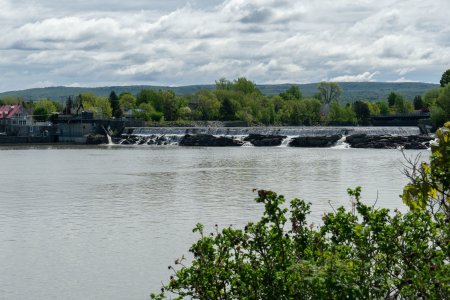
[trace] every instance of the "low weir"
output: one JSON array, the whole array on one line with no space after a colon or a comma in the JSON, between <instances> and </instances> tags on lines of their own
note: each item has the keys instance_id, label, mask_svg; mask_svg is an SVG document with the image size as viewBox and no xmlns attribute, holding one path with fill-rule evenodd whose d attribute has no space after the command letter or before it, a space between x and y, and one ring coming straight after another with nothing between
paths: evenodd
<instances>
[{"instance_id":1,"label":"low weir","mask_svg":"<svg viewBox=\"0 0 450 300\"><path fill-rule=\"evenodd\" d=\"M342 135L364 134L371 135L395 135L402 136L419 135L420 131L418 127L128 127L123 130L123 136L142 136L165 135L182 135L205 134L217 136L244 136L252 134L267 135L298 136L310 136L333 135L341 134Z\"/></svg>"},{"instance_id":2,"label":"low weir","mask_svg":"<svg viewBox=\"0 0 450 300\"><path fill-rule=\"evenodd\" d=\"M129 127L124 129L120 140L116 139L115 144L157 145L206 146L281 146L304 147L326 147L341 146L350 140L353 144L347 146L362 148L395 148L402 147L414 149L424 149L432 138L420 136L420 131L418 127Z\"/></svg>"}]
</instances>

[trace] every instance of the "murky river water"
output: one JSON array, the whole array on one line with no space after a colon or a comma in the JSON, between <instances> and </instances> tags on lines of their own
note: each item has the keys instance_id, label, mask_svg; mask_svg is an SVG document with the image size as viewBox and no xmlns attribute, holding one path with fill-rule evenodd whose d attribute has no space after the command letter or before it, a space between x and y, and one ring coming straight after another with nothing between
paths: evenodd
<instances>
[{"instance_id":1,"label":"murky river water","mask_svg":"<svg viewBox=\"0 0 450 300\"><path fill-rule=\"evenodd\" d=\"M239 226L258 218L262 210L253 200L256 195L251 189L271 189L290 197L301 197L313 203L311 221L320 222L320 216L333 206L348 205L347 187L362 186L364 200L373 204L378 197L377 205L392 208L404 208L398 196L407 180L401 173L403 156L398 150L269 148L185 148L173 146L163 147L52 147L45 146L30 148L0 148L1 162L0 187L0 299L148 299L148 294L159 290L161 282L169 277L167 267L175 258L187 253L189 246L197 237L190 231L200 221L211 231L214 224ZM418 151L406 151L409 156L417 155Z\"/></svg>"}]
</instances>

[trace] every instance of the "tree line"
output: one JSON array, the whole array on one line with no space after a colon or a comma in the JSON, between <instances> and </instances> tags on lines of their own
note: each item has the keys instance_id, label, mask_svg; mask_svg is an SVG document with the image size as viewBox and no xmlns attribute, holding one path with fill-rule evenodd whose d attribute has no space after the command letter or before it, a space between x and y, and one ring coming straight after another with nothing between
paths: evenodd
<instances>
[{"instance_id":1,"label":"tree line","mask_svg":"<svg viewBox=\"0 0 450 300\"><path fill-rule=\"evenodd\" d=\"M437 126L442 125L450 116L450 93L448 84L450 75L449 69L441 77L441 87L427 91L424 95L418 95L413 99L407 99L400 94L392 91L387 98L373 102L363 99L350 103L344 104L339 101L342 91L338 83L330 82L322 82L318 84L316 94L312 97L304 97L300 89L294 85L278 95L273 96L265 95L258 89L255 83L243 77L231 81L224 78L218 79L214 90L201 90L193 94L181 97L170 90L154 90L144 89L135 95L126 92L118 95L113 91L108 97L97 96L91 93L85 93L78 95L85 110L93 112L96 117L117 118L128 117L152 122L173 121L207 121L211 120L234 121L244 121L252 125L369 125L372 116L410 113L414 111L431 112L432 119ZM36 102L24 103L30 108L34 109L35 119L39 121L47 121L53 113L63 110L60 103L47 99L42 99ZM0 104L13 102L18 100L11 97L0 99Z\"/></svg>"}]
</instances>

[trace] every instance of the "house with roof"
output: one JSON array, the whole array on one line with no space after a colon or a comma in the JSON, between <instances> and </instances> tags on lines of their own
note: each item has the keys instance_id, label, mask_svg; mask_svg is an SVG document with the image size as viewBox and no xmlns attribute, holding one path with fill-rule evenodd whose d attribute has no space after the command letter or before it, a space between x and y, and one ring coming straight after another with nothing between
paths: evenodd
<instances>
[{"instance_id":1,"label":"house with roof","mask_svg":"<svg viewBox=\"0 0 450 300\"><path fill-rule=\"evenodd\" d=\"M27 111L25 109L22 105L16 104L14 105L1 105L0 108L0 123L3 125L27 125L28 115Z\"/></svg>"},{"instance_id":2,"label":"house with roof","mask_svg":"<svg viewBox=\"0 0 450 300\"><path fill-rule=\"evenodd\" d=\"M20 104L15 104L13 105L0 105L0 134L2 138L0 142L19 143L23 141L27 142L31 142L35 141L34 137L44 137L43 142L54 141L55 130L51 124L42 124L34 122L30 112Z\"/></svg>"},{"instance_id":3,"label":"house with roof","mask_svg":"<svg viewBox=\"0 0 450 300\"><path fill-rule=\"evenodd\" d=\"M31 123L31 117L23 106L18 104L12 105L0 105L0 132L6 132L9 127L13 126L25 126Z\"/></svg>"}]
</instances>

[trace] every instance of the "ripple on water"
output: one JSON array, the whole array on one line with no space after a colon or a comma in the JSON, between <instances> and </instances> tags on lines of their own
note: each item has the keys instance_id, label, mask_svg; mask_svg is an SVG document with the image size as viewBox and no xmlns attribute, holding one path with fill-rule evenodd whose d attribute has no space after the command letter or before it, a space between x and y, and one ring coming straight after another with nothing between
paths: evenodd
<instances>
[{"instance_id":1,"label":"ripple on water","mask_svg":"<svg viewBox=\"0 0 450 300\"><path fill-rule=\"evenodd\" d=\"M168 277L167 265L175 258L185 254L196 237L190 230L198 222L204 223L207 231L213 230L213 224L241 226L249 220L256 220L263 209L252 200L257 196L252 189L269 189L285 194L286 198L300 197L313 203L311 219L318 223L323 212L331 210L330 206L349 205L346 189L358 185L363 186L363 199L371 203L379 196L378 205L391 208L403 206L398 196L407 179L401 174L402 153L394 150L338 149L309 149L282 147L264 148L231 148L129 147L11 149L2 151L2 170L9 170L8 175L2 177L2 192L0 204L0 298L13 299L59 299L63 294L65 299L146 299L151 291L158 290L161 280Z\"/></svg>"}]
</instances>

